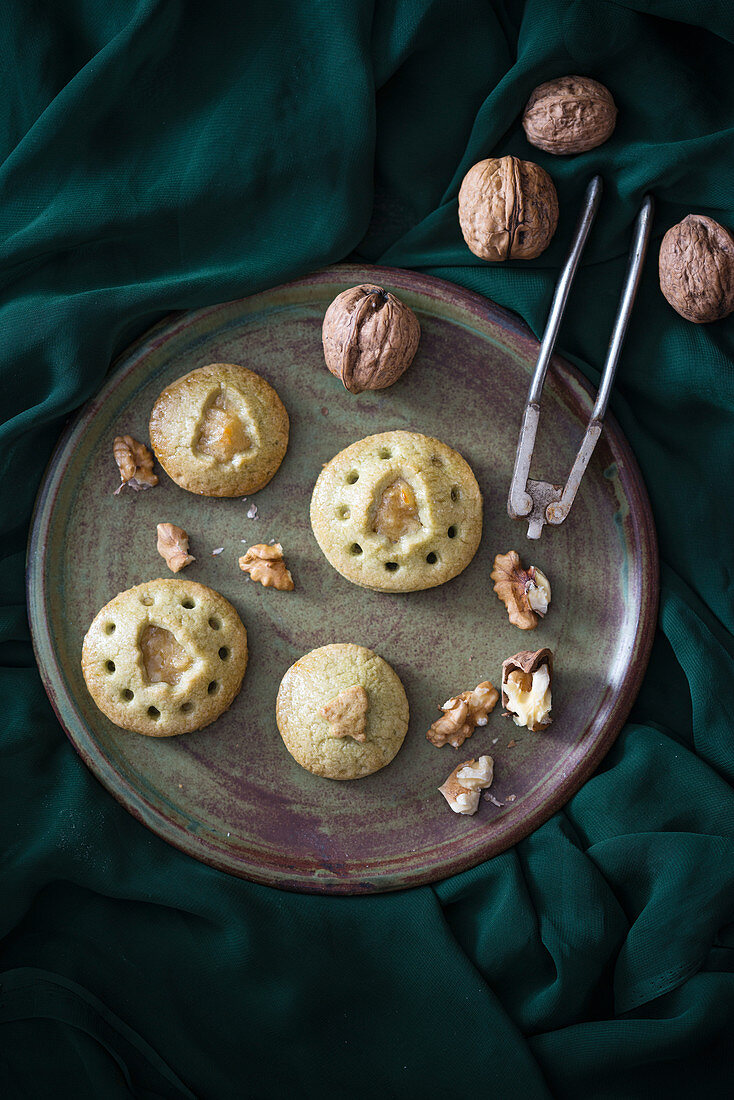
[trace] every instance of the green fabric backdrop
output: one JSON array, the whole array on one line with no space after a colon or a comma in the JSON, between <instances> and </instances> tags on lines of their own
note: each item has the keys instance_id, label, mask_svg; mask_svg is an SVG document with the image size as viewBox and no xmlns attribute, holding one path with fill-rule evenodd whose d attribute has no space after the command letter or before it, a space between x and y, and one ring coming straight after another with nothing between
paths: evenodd
<instances>
[{"instance_id":1,"label":"green fabric backdrop","mask_svg":"<svg viewBox=\"0 0 734 1100\"><path fill-rule=\"evenodd\" d=\"M533 1098L731 1095L734 1010L734 737L734 564L730 491L734 474L734 317L710 326L688 325L667 306L657 288L655 256L664 229L694 210L734 227L734 10L729 2L544 0L274 0L270 3L181 0L5 0L0 15L4 76L0 101L0 358L2 411L0 672L3 710L0 750L0 1092L5 1097L452 1096L456 1093ZM33 498L63 419L96 391L115 355L166 312L240 297L348 256L429 271L487 295L540 330L585 183L595 170L606 178L605 195L559 344L590 378L598 377L624 268L632 219L648 188L657 196L655 235L612 403L641 463L654 507L662 562L660 621L649 672L628 724L602 767L565 809L515 849L458 878L393 896L339 900L287 895L229 877L185 858L135 822L88 773L60 731L34 665L24 605L24 550ZM474 160L506 153L532 158L551 171L563 211L556 239L538 261L491 266L476 260L463 245L456 216L457 186ZM608 144L581 157L553 158L528 147L517 119L535 84L570 71L608 83L619 107L619 125Z\"/></svg>"}]
</instances>

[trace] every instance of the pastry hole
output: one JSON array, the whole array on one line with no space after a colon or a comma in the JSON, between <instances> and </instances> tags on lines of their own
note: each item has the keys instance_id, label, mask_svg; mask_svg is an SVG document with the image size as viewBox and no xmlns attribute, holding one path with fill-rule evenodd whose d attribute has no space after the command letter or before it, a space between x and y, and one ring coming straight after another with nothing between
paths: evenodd
<instances>
[{"instance_id":1,"label":"pastry hole","mask_svg":"<svg viewBox=\"0 0 734 1100\"><path fill-rule=\"evenodd\" d=\"M440 457L436 455L431 455L430 461L434 466L439 467L443 467L443 461Z\"/></svg>"},{"instance_id":2,"label":"pastry hole","mask_svg":"<svg viewBox=\"0 0 734 1100\"><path fill-rule=\"evenodd\" d=\"M341 520L347 520L350 516L350 510L348 506L344 505L340 505L336 510L336 514L337 518Z\"/></svg>"},{"instance_id":3,"label":"pastry hole","mask_svg":"<svg viewBox=\"0 0 734 1100\"><path fill-rule=\"evenodd\" d=\"M188 713L192 712L194 708L194 704L191 702L186 702L181 705L180 710L184 713Z\"/></svg>"},{"instance_id":4,"label":"pastry hole","mask_svg":"<svg viewBox=\"0 0 734 1100\"><path fill-rule=\"evenodd\" d=\"M129 702L133 700L134 696L134 692L128 688L121 690L120 696L124 701Z\"/></svg>"},{"instance_id":5,"label":"pastry hole","mask_svg":"<svg viewBox=\"0 0 734 1100\"><path fill-rule=\"evenodd\" d=\"M215 694L219 689L219 682L215 680L209 683L207 689L208 694L211 695Z\"/></svg>"},{"instance_id":6,"label":"pastry hole","mask_svg":"<svg viewBox=\"0 0 734 1100\"><path fill-rule=\"evenodd\" d=\"M456 526L453 525L448 528L447 534L448 538L452 539L456 537L458 530Z\"/></svg>"},{"instance_id":7,"label":"pastry hole","mask_svg":"<svg viewBox=\"0 0 734 1100\"><path fill-rule=\"evenodd\" d=\"M352 543L349 549L350 554L356 556L362 554L362 547L357 543Z\"/></svg>"},{"instance_id":8,"label":"pastry hole","mask_svg":"<svg viewBox=\"0 0 734 1100\"><path fill-rule=\"evenodd\" d=\"M230 654L229 647L224 646L219 649L218 654L221 660L227 660Z\"/></svg>"},{"instance_id":9,"label":"pastry hole","mask_svg":"<svg viewBox=\"0 0 734 1100\"><path fill-rule=\"evenodd\" d=\"M458 486L452 486L450 494L452 502L457 502L460 497L460 491Z\"/></svg>"},{"instance_id":10,"label":"pastry hole","mask_svg":"<svg viewBox=\"0 0 734 1100\"><path fill-rule=\"evenodd\" d=\"M390 561L385 563L385 569L390 572L395 572L399 567L398 563Z\"/></svg>"},{"instance_id":11,"label":"pastry hole","mask_svg":"<svg viewBox=\"0 0 734 1100\"><path fill-rule=\"evenodd\" d=\"M149 706L147 710L148 716L153 720L157 720L160 716L160 711L154 706Z\"/></svg>"},{"instance_id":12,"label":"pastry hole","mask_svg":"<svg viewBox=\"0 0 734 1100\"><path fill-rule=\"evenodd\" d=\"M105 634L109 635L113 634L116 628L116 624L111 622L105 625Z\"/></svg>"},{"instance_id":13,"label":"pastry hole","mask_svg":"<svg viewBox=\"0 0 734 1100\"><path fill-rule=\"evenodd\" d=\"M193 609L195 606L195 601L189 597L188 597L181 601L181 606L185 609Z\"/></svg>"},{"instance_id":14,"label":"pastry hole","mask_svg":"<svg viewBox=\"0 0 734 1100\"><path fill-rule=\"evenodd\" d=\"M222 624L220 620L216 618L212 617L208 621L209 626L214 630L220 630Z\"/></svg>"},{"instance_id":15,"label":"pastry hole","mask_svg":"<svg viewBox=\"0 0 734 1100\"><path fill-rule=\"evenodd\" d=\"M149 595L145 595L140 597L140 601L142 605L150 606L154 604L154 598Z\"/></svg>"},{"instance_id":16,"label":"pastry hole","mask_svg":"<svg viewBox=\"0 0 734 1100\"><path fill-rule=\"evenodd\" d=\"M438 555L434 552L429 552L426 557L426 562L429 564L436 564L438 560Z\"/></svg>"},{"instance_id":17,"label":"pastry hole","mask_svg":"<svg viewBox=\"0 0 734 1100\"><path fill-rule=\"evenodd\" d=\"M105 663L105 668L108 673L114 673L116 670L116 666L113 660L107 660Z\"/></svg>"},{"instance_id":18,"label":"pastry hole","mask_svg":"<svg viewBox=\"0 0 734 1100\"><path fill-rule=\"evenodd\" d=\"M382 447L378 452L378 457L383 460L389 460L392 456L392 451L386 447Z\"/></svg>"},{"instance_id":19,"label":"pastry hole","mask_svg":"<svg viewBox=\"0 0 734 1100\"><path fill-rule=\"evenodd\" d=\"M351 485L357 482L359 478L359 474L356 470L352 470L347 474L345 479L347 484Z\"/></svg>"}]
</instances>

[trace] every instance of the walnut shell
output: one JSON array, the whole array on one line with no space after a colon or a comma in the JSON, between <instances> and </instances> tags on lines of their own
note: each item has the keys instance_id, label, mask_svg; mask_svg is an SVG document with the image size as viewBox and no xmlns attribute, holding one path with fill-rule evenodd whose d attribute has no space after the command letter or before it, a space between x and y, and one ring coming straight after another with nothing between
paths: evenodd
<instances>
[{"instance_id":1,"label":"walnut shell","mask_svg":"<svg viewBox=\"0 0 734 1100\"><path fill-rule=\"evenodd\" d=\"M376 285L363 284L344 291L337 296L327 309L324 319L322 333L324 356L329 371L341 380L348 391L355 394L368 390L384 389L395 383L407 369L414 358L420 338L420 325L412 310L391 293Z\"/></svg>"},{"instance_id":2,"label":"walnut shell","mask_svg":"<svg viewBox=\"0 0 734 1100\"><path fill-rule=\"evenodd\" d=\"M661 244L659 256L659 277L661 290L670 305L684 318L695 323L708 323L725 317L734 311L734 239L727 230L710 217L692 214L667 231Z\"/></svg>"},{"instance_id":3,"label":"walnut shell","mask_svg":"<svg viewBox=\"0 0 734 1100\"><path fill-rule=\"evenodd\" d=\"M522 124L530 144L544 151L559 155L565 155L585 152L602 144L611 136L616 124L617 109L611 94L604 85L588 77L568 76L542 83L533 91L524 110Z\"/></svg>"},{"instance_id":4,"label":"walnut shell","mask_svg":"<svg viewBox=\"0 0 734 1100\"><path fill-rule=\"evenodd\" d=\"M472 252L483 259L495 262L509 259L531 259L541 254L553 238L558 219L558 202L555 187L549 175L539 165L511 156L492 158L476 163L464 177L459 194L459 219L464 239Z\"/></svg>"}]
</instances>

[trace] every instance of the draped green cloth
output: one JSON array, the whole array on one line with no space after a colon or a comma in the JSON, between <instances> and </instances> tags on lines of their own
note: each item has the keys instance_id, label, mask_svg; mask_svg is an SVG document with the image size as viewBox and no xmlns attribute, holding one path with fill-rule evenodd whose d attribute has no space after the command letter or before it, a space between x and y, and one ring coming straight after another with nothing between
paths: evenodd
<instances>
[{"instance_id":1,"label":"draped green cloth","mask_svg":"<svg viewBox=\"0 0 734 1100\"><path fill-rule=\"evenodd\" d=\"M0 646L0 1096L89 1097L455 1096L611 1098L734 1094L734 918L734 566L731 491L734 475L734 318L696 327L672 312L657 286L656 255L662 232L689 212L705 213L734 228L731 148L734 124L734 10L726 0L574 0L273 0L269 3L180 0L5 0L1 11L3 79L0 101L0 371L2 403ZM592 380L597 380L624 271L632 221L647 190L657 198L654 238L611 404L641 463L654 510L663 568L659 628L644 686L620 738L597 773L560 813L515 848L458 878L392 895L333 899L282 893L219 873L170 848L126 813L87 771L59 728L34 664L24 603L24 552L34 495L64 419L99 388L113 357L166 312L237 298L345 258L417 268L460 283L515 311L539 333L585 185L597 170L606 180L603 200L558 345ZM537 261L487 265L468 252L457 225L456 198L462 175L478 159L507 152L542 163L557 184L562 217L554 242ZM536 84L567 73L589 74L610 86L620 111L616 132L605 145L583 156L555 158L528 147L518 118Z\"/></svg>"}]
</instances>

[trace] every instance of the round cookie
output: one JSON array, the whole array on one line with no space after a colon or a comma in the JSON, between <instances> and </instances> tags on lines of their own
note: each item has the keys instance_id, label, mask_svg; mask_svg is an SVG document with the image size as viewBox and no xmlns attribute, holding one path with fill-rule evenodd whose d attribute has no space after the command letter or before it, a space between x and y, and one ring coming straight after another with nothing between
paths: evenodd
<instances>
[{"instance_id":1,"label":"round cookie","mask_svg":"<svg viewBox=\"0 0 734 1100\"><path fill-rule=\"evenodd\" d=\"M244 367L231 364L210 364L186 374L169 385L157 398L150 417L150 438L156 457L168 475L183 489L206 496L231 497L253 493L265 486L277 471L286 452L289 435L289 420L287 412L276 392L262 377Z\"/></svg>"},{"instance_id":2,"label":"round cookie","mask_svg":"<svg viewBox=\"0 0 734 1100\"><path fill-rule=\"evenodd\" d=\"M332 644L308 652L287 670L280 685L276 706L277 725L287 749L299 764L316 775L342 780L357 779L373 773L388 764L400 749L408 727L409 711L407 698L400 679L388 663L370 649L353 644Z\"/></svg>"},{"instance_id":3,"label":"round cookie","mask_svg":"<svg viewBox=\"0 0 734 1100\"><path fill-rule=\"evenodd\" d=\"M482 527L482 498L470 466L456 451L438 440L414 432L392 431L363 438L339 453L321 470L311 500L311 524L320 548L336 570L353 583L384 592L408 592L434 587L454 577L470 563L479 545Z\"/></svg>"},{"instance_id":4,"label":"round cookie","mask_svg":"<svg viewBox=\"0 0 734 1100\"><path fill-rule=\"evenodd\" d=\"M190 732L208 725L230 706L240 689L248 658L246 631L235 608L217 592L196 582L176 578L153 580L120 593L97 613L83 641L82 672L96 706L117 726L150 736L165 737Z\"/></svg>"}]
</instances>

